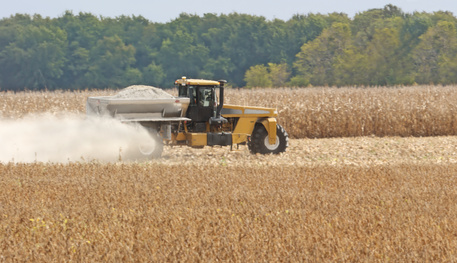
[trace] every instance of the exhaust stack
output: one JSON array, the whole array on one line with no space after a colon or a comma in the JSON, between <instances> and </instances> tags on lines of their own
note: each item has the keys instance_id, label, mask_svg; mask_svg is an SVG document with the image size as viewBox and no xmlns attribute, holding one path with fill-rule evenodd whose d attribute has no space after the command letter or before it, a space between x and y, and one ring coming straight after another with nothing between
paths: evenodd
<instances>
[{"instance_id":1,"label":"exhaust stack","mask_svg":"<svg viewBox=\"0 0 457 263\"><path fill-rule=\"evenodd\" d=\"M217 107L216 111L216 115L215 117L211 117L209 121L210 123L210 125L220 125L227 122L227 119L226 119L221 116L221 112L223 107L224 99L224 86L227 81L225 80L219 80L218 82L220 83L219 96L219 104Z\"/></svg>"},{"instance_id":2,"label":"exhaust stack","mask_svg":"<svg viewBox=\"0 0 457 263\"><path fill-rule=\"evenodd\" d=\"M224 89L225 83L228 81L224 80L219 80L220 85L219 100L219 104L217 108L217 110L216 117L219 118L221 117L221 111L223 107L224 99Z\"/></svg>"}]
</instances>

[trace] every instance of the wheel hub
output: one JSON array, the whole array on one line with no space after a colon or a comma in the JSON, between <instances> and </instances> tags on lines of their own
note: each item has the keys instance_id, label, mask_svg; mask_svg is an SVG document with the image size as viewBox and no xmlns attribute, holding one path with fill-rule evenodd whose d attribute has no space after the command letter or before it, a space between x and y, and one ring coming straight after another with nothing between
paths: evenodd
<instances>
[{"instance_id":1,"label":"wheel hub","mask_svg":"<svg viewBox=\"0 0 457 263\"><path fill-rule=\"evenodd\" d=\"M270 137L266 136L264 142L266 148L271 151L275 150L279 147L280 143L279 136L276 136L276 140L275 144L270 144L269 142L269 138Z\"/></svg>"}]
</instances>

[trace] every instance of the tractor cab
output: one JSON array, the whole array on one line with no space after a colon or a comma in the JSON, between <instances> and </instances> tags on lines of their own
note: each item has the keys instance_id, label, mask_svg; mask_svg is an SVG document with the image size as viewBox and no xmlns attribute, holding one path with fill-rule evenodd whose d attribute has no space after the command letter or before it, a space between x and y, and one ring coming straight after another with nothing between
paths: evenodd
<instances>
[{"instance_id":1,"label":"tractor cab","mask_svg":"<svg viewBox=\"0 0 457 263\"><path fill-rule=\"evenodd\" d=\"M187 109L186 117L191 119L193 123L192 130L196 132L205 132L207 128L206 123L208 122L212 125L222 124L227 121L221 117L221 112L223 104L223 92L225 81L215 81L196 79L186 79L186 77L182 77L182 79L175 80L175 84L178 89L178 97L186 97L190 98L190 103ZM217 101L216 88L220 88L219 103Z\"/></svg>"}]
</instances>

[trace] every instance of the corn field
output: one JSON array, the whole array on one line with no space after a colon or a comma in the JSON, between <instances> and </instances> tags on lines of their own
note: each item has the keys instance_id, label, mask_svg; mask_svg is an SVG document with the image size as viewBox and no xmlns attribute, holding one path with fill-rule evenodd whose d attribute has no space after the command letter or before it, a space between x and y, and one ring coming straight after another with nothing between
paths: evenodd
<instances>
[{"instance_id":1,"label":"corn field","mask_svg":"<svg viewBox=\"0 0 457 263\"><path fill-rule=\"evenodd\" d=\"M279 113L279 121L285 128L292 138L318 138L341 137L370 136L434 136L457 135L457 90L457 86L416 86L412 87L384 88L317 88L295 89L245 89L241 90L227 89L225 99L226 103L247 106L260 106L277 108ZM90 96L112 95L117 92L110 90L103 91L47 92L28 92L18 93L6 92L0 93L0 116L7 118L19 118L31 113L38 113L47 112L85 113L85 99ZM168 90L176 96L177 90Z\"/></svg>"},{"instance_id":2,"label":"corn field","mask_svg":"<svg viewBox=\"0 0 457 263\"><path fill-rule=\"evenodd\" d=\"M245 262L309 261L314 262L457 262L457 155L453 116L455 95L452 87L429 87L357 89L353 88L226 90L226 102L235 104L277 107L280 113L279 121L292 136L287 152L279 155L251 155L245 145L233 152L227 147L206 147L202 149L183 147L166 147L162 159L140 162L112 162L86 161L62 163L40 162L18 163L0 163L0 262L69 262L164 262L207 262L222 261ZM83 91L79 92L46 92L0 93L0 110L3 119L19 119L31 114L51 113L56 115L64 113L83 114L87 96L112 95L114 91Z\"/></svg>"},{"instance_id":3,"label":"corn field","mask_svg":"<svg viewBox=\"0 0 457 263\"><path fill-rule=\"evenodd\" d=\"M229 93L227 100L236 104L241 102L247 105L262 105L268 107L277 107L280 115L279 121L283 123L291 138L319 138L365 136L426 136L457 135L457 104L457 86L418 86L416 87L382 88L310 88L306 89L246 90Z\"/></svg>"}]
</instances>

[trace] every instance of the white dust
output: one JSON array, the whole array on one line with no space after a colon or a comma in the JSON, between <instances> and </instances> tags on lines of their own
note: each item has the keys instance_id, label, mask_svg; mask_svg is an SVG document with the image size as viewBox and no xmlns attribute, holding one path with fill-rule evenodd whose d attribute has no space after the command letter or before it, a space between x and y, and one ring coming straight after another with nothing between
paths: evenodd
<instances>
[{"instance_id":1,"label":"white dust","mask_svg":"<svg viewBox=\"0 0 457 263\"><path fill-rule=\"evenodd\" d=\"M31 115L21 119L14 120L0 119L0 163L16 162L23 162L27 163L34 162L74 162L98 160L104 162L116 162L128 158L125 154L133 141L150 140L150 136L145 129L122 123L114 119L88 118L84 115L56 116L49 114L42 114L38 115Z\"/></svg>"}]
</instances>

